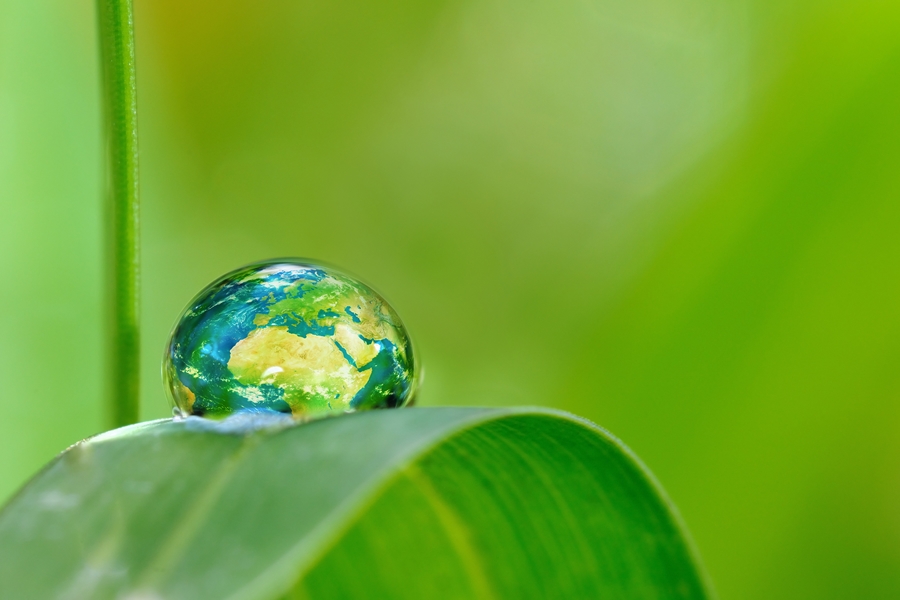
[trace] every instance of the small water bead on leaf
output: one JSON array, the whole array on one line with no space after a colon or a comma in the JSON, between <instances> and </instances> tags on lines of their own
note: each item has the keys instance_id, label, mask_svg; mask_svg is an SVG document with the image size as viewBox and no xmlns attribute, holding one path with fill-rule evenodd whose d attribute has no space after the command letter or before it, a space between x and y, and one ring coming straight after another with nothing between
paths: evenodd
<instances>
[{"instance_id":1,"label":"small water bead on leaf","mask_svg":"<svg viewBox=\"0 0 900 600\"><path fill-rule=\"evenodd\" d=\"M204 289L185 309L169 339L164 360L163 373L167 390L178 414L220 418L241 412L283 413L302 420L360 410L406 406L411 401L417 384L417 366L409 336L398 315L382 297L359 281L333 269L295 260L277 260L254 264L229 273Z\"/></svg>"}]
</instances>

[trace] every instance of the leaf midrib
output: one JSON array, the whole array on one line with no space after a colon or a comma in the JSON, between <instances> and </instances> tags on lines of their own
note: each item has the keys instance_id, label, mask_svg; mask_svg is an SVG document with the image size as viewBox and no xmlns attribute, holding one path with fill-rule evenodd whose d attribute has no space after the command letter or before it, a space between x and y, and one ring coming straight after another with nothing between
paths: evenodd
<instances>
[{"instance_id":1,"label":"leaf midrib","mask_svg":"<svg viewBox=\"0 0 900 600\"><path fill-rule=\"evenodd\" d=\"M270 566L224 600L254 600L261 597L272 597L289 592L337 543L351 526L393 481L423 456L439 445L475 427L513 415L535 413L561 416L557 411L531 408L490 409L454 423L443 430L439 430L426 440L410 446L402 459L389 464L357 487L357 491L349 496L325 516L314 529L305 535Z\"/></svg>"}]
</instances>

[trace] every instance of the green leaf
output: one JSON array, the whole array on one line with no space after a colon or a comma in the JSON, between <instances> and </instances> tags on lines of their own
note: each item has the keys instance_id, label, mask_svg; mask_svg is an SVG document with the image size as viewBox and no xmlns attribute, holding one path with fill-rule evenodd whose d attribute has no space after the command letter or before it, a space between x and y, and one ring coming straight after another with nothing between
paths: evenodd
<instances>
[{"instance_id":1,"label":"green leaf","mask_svg":"<svg viewBox=\"0 0 900 600\"><path fill-rule=\"evenodd\" d=\"M259 599L294 598L705 598L711 595L677 516L653 478L630 451L602 429L565 413L534 409L424 408L365 412L276 430L236 430L194 418L179 422L164 420L122 428L77 444L57 458L0 512L0 598Z\"/></svg>"}]
</instances>

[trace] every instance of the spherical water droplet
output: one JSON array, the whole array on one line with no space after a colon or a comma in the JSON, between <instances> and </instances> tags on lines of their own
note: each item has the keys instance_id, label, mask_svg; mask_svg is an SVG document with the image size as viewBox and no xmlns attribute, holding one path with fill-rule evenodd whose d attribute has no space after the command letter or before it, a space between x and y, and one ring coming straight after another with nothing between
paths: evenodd
<instances>
[{"instance_id":1,"label":"spherical water droplet","mask_svg":"<svg viewBox=\"0 0 900 600\"><path fill-rule=\"evenodd\" d=\"M276 260L254 264L229 273L204 289L185 309L171 335L165 353L163 371L166 387L177 413L218 418L245 411L285 413L303 419L368 409L401 407L411 402L417 383L417 366L410 339L397 314L381 296L359 281L333 269L295 260Z\"/></svg>"}]
</instances>

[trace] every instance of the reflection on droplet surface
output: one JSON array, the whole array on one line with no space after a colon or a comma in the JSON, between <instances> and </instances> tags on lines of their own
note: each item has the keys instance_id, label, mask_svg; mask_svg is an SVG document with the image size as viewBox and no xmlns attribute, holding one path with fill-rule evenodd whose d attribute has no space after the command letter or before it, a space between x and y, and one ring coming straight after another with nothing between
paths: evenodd
<instances>
[{"instance_id":1,"label":"reflection on droplet surface","mask_svg":"<svg viewBox=\"0 0 900 600\"><path fill-rule=\"evenodd\" d=\"M166 387L177 414L219 418L240 412L282 413L303 419L368 409L399 407L410 403L417 384L417 366L408 334L397 314L379 294L360 282L333 269L295 260L278 260L254 264L229 273L203 290L183 312L167 344L163 370Z\"/></svg>"}]
</instances>

